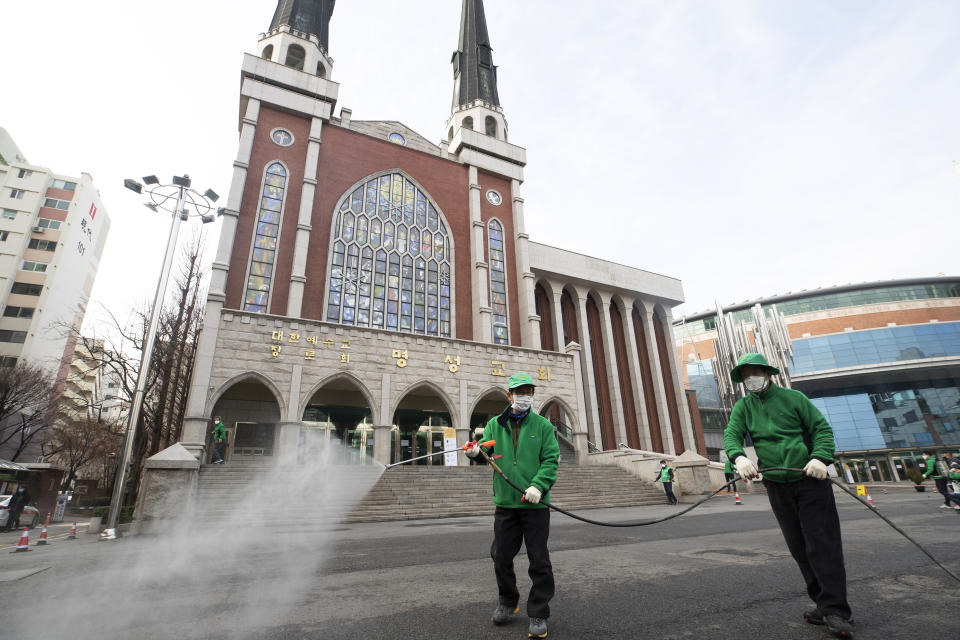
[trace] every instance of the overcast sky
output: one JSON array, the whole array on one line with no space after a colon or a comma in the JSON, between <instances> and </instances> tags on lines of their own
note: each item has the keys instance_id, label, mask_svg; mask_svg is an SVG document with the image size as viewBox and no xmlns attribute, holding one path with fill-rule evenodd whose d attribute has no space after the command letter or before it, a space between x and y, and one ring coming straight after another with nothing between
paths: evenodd
<instances>
[{"instance_id":1,"label":"overcast sky","mask_svg":"<svg viewBox=\"0 0 960 640\"><path fill-rule=\"evenodd\" d=\"M918 1L679 1L486 0L486 13L510 140L528 150L524 189L527 228L533 240L682 279L687 303L675 310L676 317L722 303L836 284L918 276L960 275L957 234L960 205L960 82L960 3ZM227 194L236 149L241 53L253 52L277 5L271 0L145 2L35 0L0 3L4 54L0 119L31 162L67 174L91 173L114 223L92 297L119 314L153 296L169 222L141 206L138 196L122 188L122 178L189 173L198 187ZM398 120L437 142L450 111L452 88L451 54L458 42L459 0L339 0L331 22L330 43L341 102L359 120ZM212 255L220 224L207 226Z\"/></svg>"}]
</instances>

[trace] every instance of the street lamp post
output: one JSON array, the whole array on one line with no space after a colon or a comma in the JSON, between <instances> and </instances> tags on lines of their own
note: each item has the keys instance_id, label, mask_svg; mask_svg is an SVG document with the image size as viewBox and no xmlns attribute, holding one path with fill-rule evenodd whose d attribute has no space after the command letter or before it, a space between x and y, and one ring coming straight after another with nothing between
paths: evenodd
<instances>
[{"instance_id":1,"label":"street lamp post","mask_svg":"<svg viewBox=\"0 0 960 640\"><path fill-rule=\"evenodd\" d=\"M220 197L209 188L202 194L191 188L191 180L188 175L174 176L171 184L162 185L155 175L143 177L143 183L130 179L124 180L124 186L139 194L146 193L151 200L144 205L154 211L166 211L172 215L172 223L164 256L164 260L153 303L150 320L137 377L137 381L128 416L122 455L116 474L106 529L101 533L101 539L111 540L116 538L120 506L133 448L135 432L143 402L160 313L174 256L180 223L189 219L190 215L199 216L204 224L214 222L223 212L222 208L214 210L214 204Z\"/></svg>"}]
</instances>

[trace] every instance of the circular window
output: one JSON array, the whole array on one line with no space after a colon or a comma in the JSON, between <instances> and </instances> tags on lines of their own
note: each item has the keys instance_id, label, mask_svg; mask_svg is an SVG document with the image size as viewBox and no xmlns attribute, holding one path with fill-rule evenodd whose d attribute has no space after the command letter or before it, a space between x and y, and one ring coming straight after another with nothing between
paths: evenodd
<instances>
[{"instance_id":1,"label":"circular window","mask_svg":"<svg viewBox=\"0 0 960 640\"><path fill-rule=\"evenodd\" d=\"M280 146L287 147L292 145L294 141L293 135L285 129L277 128L271 132L270 137L274 143Z\"/></svg>"},{"instance_id":2,"label":"circular window","mask_svg":"<svg viewBox=\"0 0 960 640\"><path fill-rule=\"evenodd\" d=\"M501 194L497 191L491 189L486 192L487 201L496 206L499 206L502 202L502 198Z\"/></svg>"},{"instance_id":3,"label":"circular window","mask_svg":"<svg viewBox=\"0 0 960 640\"><path fill-rule=\"evenodd\" d=\"M392 142L401 145L405 145L405 139L400 133L394 132L390 133L388 139Z\"/></svg>"}]
</instances>

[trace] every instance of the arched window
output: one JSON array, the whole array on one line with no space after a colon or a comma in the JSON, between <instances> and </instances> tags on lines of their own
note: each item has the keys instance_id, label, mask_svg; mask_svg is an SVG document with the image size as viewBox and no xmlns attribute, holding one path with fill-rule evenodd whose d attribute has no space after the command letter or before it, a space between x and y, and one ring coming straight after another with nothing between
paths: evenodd
<instances>
[{"instance_id":1,"label":"arched window","mask_svg":"<svg viewBox=\"0 0 960 640\"><path fill-rule=\"evenodd\" d=\"M399 172L371 178L343 197L337 207L331 239L331 258L326 319L331 322L443 337L451 337L452 291L452 253L451 238L443 217L424 193Z\"/></svg>"},{"instance_id":2,"label":"arched window","mask_svg":"<svg viewBox=\"0 0 960 640\"><path fill-rule=\"evenodd\" d=\"M323 62L318 62L317 65L316 75L321 78L325 78L326 76L326 70L322 63Z\"/></svg>"},{"instance_id":3,"label":"arched window","mask_svg":"<svg viewBox=\"0 0 960 640\"><path fill-rule=\"evenodd\" d=\"M508 312L503 231L503 226L498 220L494 219L488 223L489 269L490 274L491 300L493 312L493 340L495 344L509 344L508 321Z\"/></svg>"},{"instance_id":4,"label":"arched window","mask_svg":"<svg viewBox=\"0 0 960 640\"><path fill-rule=\"evenodd\" d=\"M263 50L262 54L262 58L266 60L271 60L272 58L274 48L272 44L267 46Z\"/></svg>"},{"instance_id":5,"label":"arched window","mask_svg":"<svg viewBox=\"0 0 960 640\"><path fill-rule=\"evenodd\" d=\"M305 50L300 45L293 44L288 47L285 65L298 70L303 70L306 55L305 54Z\"/></svg>"},{"instance_id":6,"label":"arched window","mask_svg":"<svg viewBox=\"0 0 960 640\"><path fill-rule=\"evenodd\" d=\"M495 118L491 116L487 116L485 119L485 129L486 135L496 137L497 133L497 123Z\"/></svg>"},{"instance_id":7,"label":"arched window","mask_svg":"<svg viewBox=\"0 0 960 640\"><path fill-rule=\"evenodd\" d=\"M474 118L467 116L469 117L464 118L462 122L462 128L470 129L472 130L474 126L473 119Z\"/></svg>"},{"instance_id":8,"label":"arched window","mask_svg":"<svg viewBox=\"0 0 960 640\"><path fill-rule=\"evenodd\" d=\"M266 313L275 262L279 229L287 176L287 171L281 163L275 161L266 168L255 231L249 271L245 290L243 310Z\"/></svg>"}]
</instances>

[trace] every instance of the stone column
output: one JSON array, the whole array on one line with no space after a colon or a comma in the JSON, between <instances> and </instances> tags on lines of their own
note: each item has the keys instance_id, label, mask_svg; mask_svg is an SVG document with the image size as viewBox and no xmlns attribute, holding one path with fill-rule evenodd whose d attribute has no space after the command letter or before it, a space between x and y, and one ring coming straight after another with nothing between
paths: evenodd
<instances>
[{"instance_id":1,"label":"stone column","mask_svg":"<svg viewBox=\"0 0 960 640\"><path fill-rule=\"evenodd\" d=\"M274 457L278 464L286 466L292 466L297 463L297 459L300 429L302 425L300 421L284 421L279 424L279 432L276 443L277 453Z\"/></svg>"},{"instance_id":2,"label":"stone column","mask_svg":"<svg viewBox=\"0 0 960 640\"><path fill-rule=\"evenodd\" d=\"M484 343L492 343L493 312L489 296L489 275L485 239L486 227L482 220L481 211L481 188L476 167L469 165L469 210L471 222L471 245L473 312L473 341Z\"/></svg>"},{"instance_id":3,"label":"stone column","mask_svg":"<svg viewBox=\"0 0 960 640\"><path fill-rule=\"evenodd\" d=\"M678 455L683 452L676 452L673 438L670 418L667 403L659 354L653 322L653 311L644 308L640 313L644 326L644 330L650 363L651 374L657 406L657 412L660 420L661 436L664 447L664 453Z\"/></svg>"},{"instance_id":4,"label":"stone column","mask_svg":"<svg viewBox=\"0 0 960 640\"><path fill-rule=\"evenodd\" d=\"M671 339L672 315L670 311L665 309L664 320L664 332L669 351L666 358L669 368L669 383L673 386L674 394L678 404L677 410L681 424L681 432L684 438L685 446L692 451L697 451L697 443L684 390L681 382L682 378L680 374L678 356L676 349L672 347L673 343ZM678 455L684 452L676 451Z\"/></svg>"},{"instance_id":5,"label":"stone column","mask_svg":"<svg viewBox=\"0 0 960 640\"><path fill-rule=\"evenodd\" d=\"M649 451L653 450L652 443L649 433L650 427L648 423L646 401L643 387L642 364L639 360L637 338L632 316L634 301L630 300L625 300L620 309L626 332L626 344L628 364L631 376L633 397L637 413L637 422L639 430L639 437L641 449Z\"/></svg>"},{"instance_id":6,"label":"stone column","mask_svg":"<svg viewBox=\"0 0 960 640\"><path fill-rule=\"evenodd\" d=\"M393 416L389 415L391 403L391 373L382 373L381 378L381 394L378 420L380 424L374 425L374 460L386 465L390 463L392 448L391 433Z\"/></svg>"},{"instance_id":7,"label":"stone column","mask_svg":"<svg viewBox=\"0 0 960 640\"><path fill-rule=\"evenodd\" d=\"M587 415L584 400L584 389L581 365L581 358L582 348L577 342L571 342L563 348L563 352L573 355L574 377L577 405L574 409L578 413L574 416L570 416L571 420L576 420L577 424L567 425L573 430L575 451L578 461L582 461L589 452L587 442L588 438L587 427Z\"/></svg>"},{"instance_id":8,"label":"stone column","mask_svg":"<svg viewBox=\"0 0 960 640\"><path fill-rule=\"evenodd\" d=\"M597 398L591 346L589 336L589 328L586 308L587 290L576 286L577 300L577 313L578 331L581 341L581 360L583 387L583 397L586 410L587 421L586 425L590 440L601 449L599 426L599 415L596 398Z\"/></svg>"},{"instance_id":9,"label":"stone column","mask_svg":"<svg viewBox=\"0 0 960 640\"><path fill-rule=\"evenodd\" d=\"M306 277L305 273L308 255L309 240L312 227L312 214L317 182L316 178L319 158L323 120L318 117L313 117L307 147L304 174L303 178L296 236L288 299L287 316L297 318L301 316Z\"/></svg>"},{"instance_id":10,"label":"stone column","mask_svg":"<svg viewBox=\"0 0 960 640\"><path fill-rule=\"evenodd\" d=\"M601 305L600 303L601 329L603 334L605 358L607 369L605 373L610 390L613 411L612 416L617 443L613 444L616 449L618 443L627 443L625 420L619 380L618 364L609 307L610 307L611 296L607 293L600 293Z\"/></svg>"},{"instance_id":11,"label":"stone column","mask_svg":"<svg viewBox=\"0 0 960 640\"><path fill-rule=\"evenodd\" d=\"M893 477L896 482L901 482L900 474L897 472L896 465L891 454L887 454L886 458ZM837 469L838 473L842 478L843 475L842 470L842 466L839 462L835 460L835 464L837 464L840 468Z\"/></svg>"},{"instance_id":12,"label":"stone column","mask_svg":"<svg viewBox=\"0 0 960 640\"><path fill-rule=\"evenodd\" d=\"M250 98L242 122L238 152L234 165L232 181L224 212L217 253L213 263L209 291L204 312L204 324L197 341L197 351L182 431L181 444L199 460L203 461L205 452L207 427L209 420L207 404L210 392L210 383L216 344L219 332L221 313L226 298L225 289L240 210L259 113L260 101Z\"/></svg>"},{"instance_id":13,"label":"stone column","mask_svg":"<svg viewBox=\"0 0 960 640\"><path fill-rule=\"evenodd\" d=\"M521 341L523 347L534 349L541 349L540 334L540 316L536 313L535 298L535 276L530 269L529 252L529 234L525 232L523 206L524 201L520 194L520 181L515 179L511 183L513 210L513 220L515 237L516 269L518 276L518 292L519 316L521 323Z\"/></svg>"},{"instance_id":14,"label":"stone column","mask_svg":"<svg viewBox=\"0 0 960 640\"><path fill-rule=\"evenodd\" d=\"M563 291L562 284L555 283L550 281L552 297L552 310L554 317L554 329L556 350L563 353L565 345L562 306L562 295Z\"/></svg>"}]
</instances>

